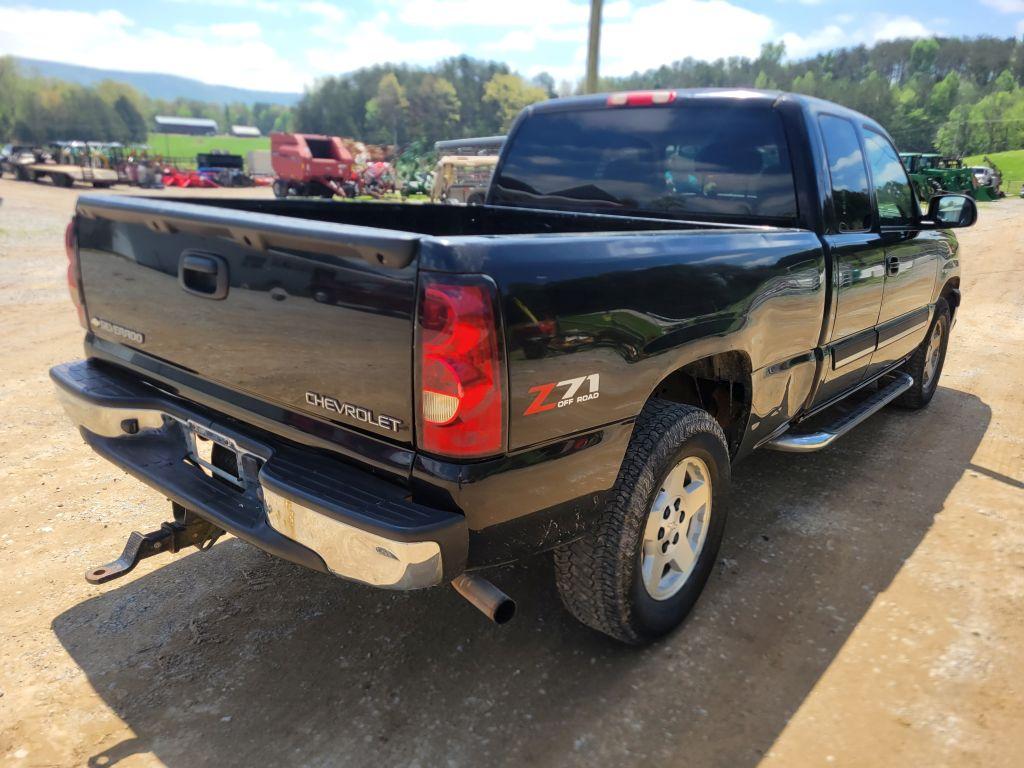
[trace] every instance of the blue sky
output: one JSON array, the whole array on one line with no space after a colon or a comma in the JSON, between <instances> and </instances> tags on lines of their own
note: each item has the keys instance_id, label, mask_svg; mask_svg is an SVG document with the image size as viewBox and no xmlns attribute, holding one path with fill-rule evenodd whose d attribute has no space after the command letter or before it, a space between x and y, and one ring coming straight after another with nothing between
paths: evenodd
<instances>
[{"instance_id":1,"label":"blue sky","mask_svg":"<svg viewBox=\"0 0 1024 768\"><path fill-rule=\"evenodd\" d=\"M527 77L546 70L558 80L582 77L589 0L294 0L166 0L158 3L123 0L43 0L33 3L0 2L0 52L104 68L172 73L212 83L269 90L298 91L318 77L390 60L426 66L444 57L461 54L504 61ZM790 58L800 58L836 47L930 34L1019 36L1024 33L1024 0L606 0L602 42L602 74L623 74L690 56L705 59L734 55L755 55L764 41L785 41Z\"/></svg>"}]
</instances>

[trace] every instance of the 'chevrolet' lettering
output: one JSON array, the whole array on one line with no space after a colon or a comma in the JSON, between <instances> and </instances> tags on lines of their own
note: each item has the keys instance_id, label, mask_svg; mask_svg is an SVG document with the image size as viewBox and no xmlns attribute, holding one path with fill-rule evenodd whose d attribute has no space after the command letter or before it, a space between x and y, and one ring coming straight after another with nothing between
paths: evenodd
<instances>
[{"instance_id":1,"label":"'chevrolet' lettering","mask_svg":"<svg viewBox=\"0 0 1024 768\"><path fill-rule=\"evenodd\" d=\"M394 432L398 432L404 422L400 419L383 414L375 414L372 409L346 402L342 402L332 397L313 392L305 392L305 400L308 405Z\"/></svg>"}]
</instances>

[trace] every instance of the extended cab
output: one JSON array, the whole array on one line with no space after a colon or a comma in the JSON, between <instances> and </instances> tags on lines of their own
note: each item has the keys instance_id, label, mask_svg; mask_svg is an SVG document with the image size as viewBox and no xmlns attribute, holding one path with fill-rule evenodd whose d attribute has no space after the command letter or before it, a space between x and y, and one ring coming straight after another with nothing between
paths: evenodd
<instances>
[{"instance_id":1,"label":"extended cab","mask_svg":"<svg viewBox=\"0 0 1024 768\"><path fill-rule=\"evenodd\" d=\"M922 212L892 141L881 126L861 114L813 98L748 90L684 90L613 94L551 101L526 109L509 132L484 206L82 196L68 231L69 287L85 332L85 359L51 370L61 400L91 448L172 500L175 520L146 535L133 533L120 559L86 574L95 583L124 574L144 555L212 542L225 531L290 561L377 587L411 589L449 583L498 622L510 617L514 606L480 571L553 549L559 590L569 610L583 622L627 642L645 642L674 628L692 607L712 569L725 522L725 496L732 464L758 447L798 452L819 450L888 402L922 408L934 394L960 298L959 248L949 229L973 224L978 212L968 196L939 195Z\"/></svg>"}]
</instances>

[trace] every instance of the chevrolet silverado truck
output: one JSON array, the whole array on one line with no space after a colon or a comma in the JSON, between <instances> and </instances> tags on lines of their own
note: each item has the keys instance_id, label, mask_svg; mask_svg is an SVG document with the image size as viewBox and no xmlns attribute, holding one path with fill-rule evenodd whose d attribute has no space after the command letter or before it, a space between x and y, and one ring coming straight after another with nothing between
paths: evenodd
<instances>
[{"instance_id":1,"label":"chevrolet silverado truck","mask_svg":"<svg viewBox=\"0 0 1024 768\"><path fill-rule=\"evenodd\" d=\"M51 370L59 397L89 447L172 501L173 519L148 534L132 533L120 558L86 573L94 584L126 574L144 556L209 545L225 531L288 561L375 587L405 590L450 584L497 623L511 618L515 603L485 577L486 569L551 550L558 590L569 612L588 625L626 643L648 642L674 629L693 607L714 565L724 531L731 466L758 447L798 453L820 450L888 403L923 409L936 390L960 297L959 245L949 229L974 224L978 209L966 195L936 195L922 212L893 142L877 122L835 104L797 95L746 90L661 90L552 100L523 110L504 144L485 205L473 207L219 198L179 199L88 195L80 198L66 237L69 289L85 334L85 358Z\"/></svg>"}]
</instances>

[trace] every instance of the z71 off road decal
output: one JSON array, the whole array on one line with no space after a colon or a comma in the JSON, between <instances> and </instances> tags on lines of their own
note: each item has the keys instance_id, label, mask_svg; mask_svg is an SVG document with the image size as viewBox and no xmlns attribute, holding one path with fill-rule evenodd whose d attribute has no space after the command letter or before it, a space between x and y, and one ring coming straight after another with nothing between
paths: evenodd
<instances>
[{"instance_id":1,"label":"z71 off road decal","mask_svg":"<svg viewBox=\"0 0 1024 768\"><path fill-rule=\"evenodd\" d=\"M532 387L528 390L531 394L535 394L535 398L523 414L527 416L596 399L599 397L599 374L595 373L589 375L553 383L542 384ZM586 383L586 392L581 393L579 393Z\"/></svg>"}]
</instances>

